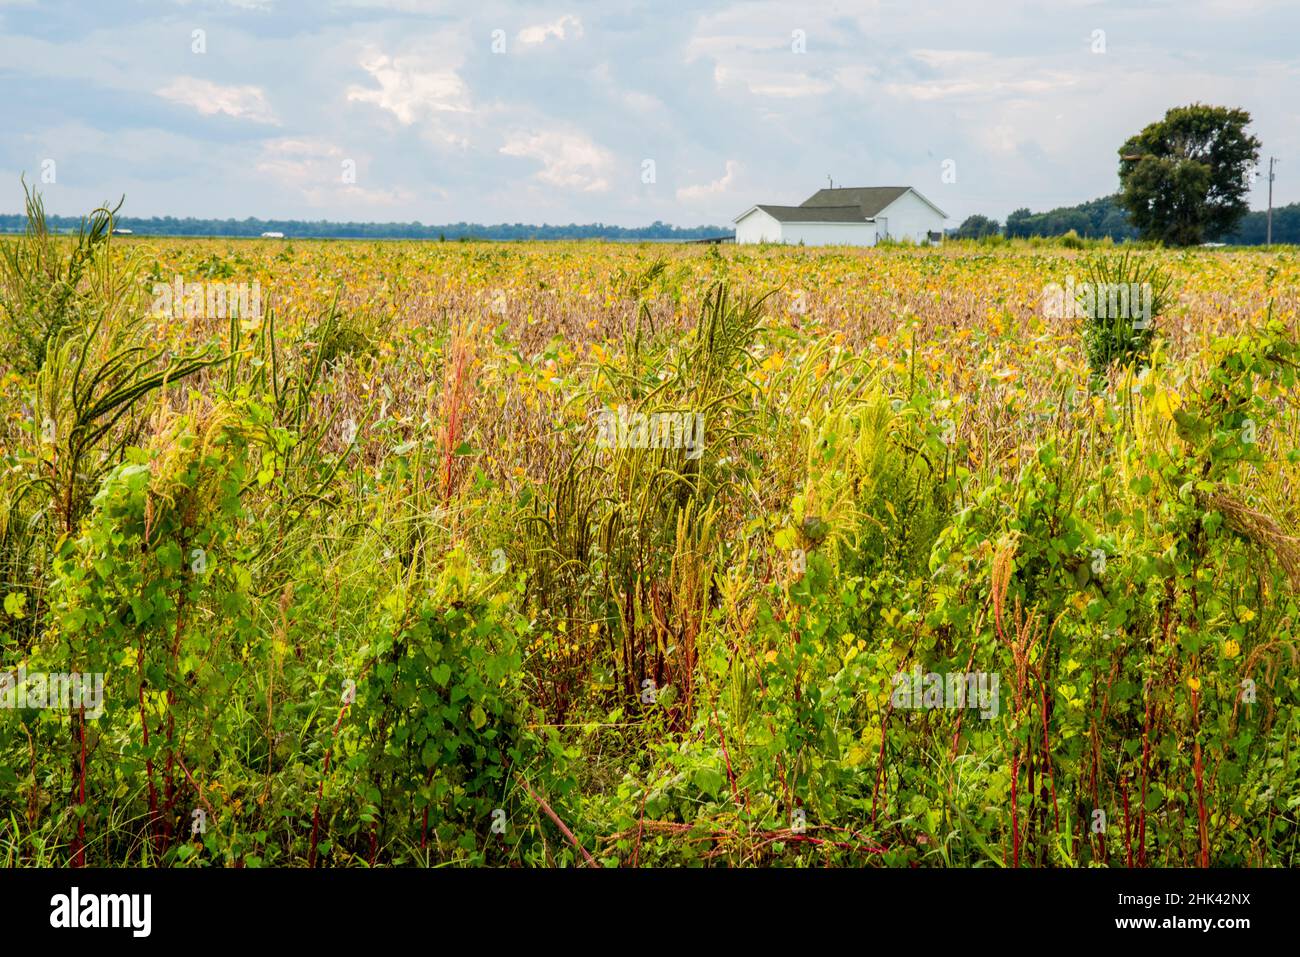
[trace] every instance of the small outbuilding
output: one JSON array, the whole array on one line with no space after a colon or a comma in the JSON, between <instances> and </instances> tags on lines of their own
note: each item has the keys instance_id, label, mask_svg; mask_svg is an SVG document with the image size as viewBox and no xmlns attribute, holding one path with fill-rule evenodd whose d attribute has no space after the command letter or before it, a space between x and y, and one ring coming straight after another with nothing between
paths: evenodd
<instances>
[{"instance_id":1,"label":"small outbuilding","mask_svg":"<svg viewBox=\"0 0 1300 957\"><path fill-rule=\"evenodd\" d=\"M920 244L933 241L936 234L941 238L947 215L913 188L901 187L828 188L819 190L798 206L755 205L733 220L736 225L735 243L779 243L813 245L850 245L871 246L884 239L907 240Z\"/></svg>"}]
</instances>

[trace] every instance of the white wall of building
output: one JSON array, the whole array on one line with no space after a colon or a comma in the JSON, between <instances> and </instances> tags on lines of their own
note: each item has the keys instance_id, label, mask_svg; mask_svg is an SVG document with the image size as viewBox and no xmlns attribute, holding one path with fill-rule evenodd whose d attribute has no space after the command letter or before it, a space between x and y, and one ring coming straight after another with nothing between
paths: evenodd
<instances>
[{"instance_id":1,"label":"white wall of building","mask_svg":"<svg viewBox=\"0 0 1300 957\"><path fill-rule=\"evenodd\" d=\"M873 222L811 223L782 222L758 208L753 208L736 223L735 242L739 244L770 243L803 244L809 246L838 245L874 246L879 239L908 240L919 244L927 242L929 232L943 233L945 217L910 189L880 212Z\"/></svg>"},{"instance_id":2,"label":"white wall of building","mask_svg":"<svg viewBox=\"0 0 1300 957\"><path fill-rule=\"evenodd\" d=\"M807 246L840 245L873 246L876 242L876 227L874 221L860 223L782 223L783 241L789 244L797 244L802 243Z\"/></svg>"},{"instance_id":3,"label":"white wall of building","mask_svg":"<svg viewBox=\"0 0 1300 957\"><path fill-rule=\"evenodd\" d=\"M736 227L735 242L739 244L748 243L778 243L782 241L781 224L773 217L759 209L755 208L737 222Z\"/></svg>"},{"instance_id":4,"label":"white wall of building","mask_svg":"<svg viewBox=\"0 0 1300 957\"><path fill-rule=\"evenodd\" d=\"M876 228L873 222L851 223L782 223L761 210L755 209L737 221L735 243L740 244L770 243L803 244L809 246L834 245L853 245L870 246L876 243Z\"/></svg>"},{"instance_id":5,"label":"white wall of building","mask_svg":"<svg viewBox=\"0 0 1300 957\"><path fill-rule=\"evenodd\" d=\"M908 239L919 244L926 241L928 232L942 232L944 225L944 219L934 208L918 197L914 191L907 191L878 214L877 218L885 218L887 222L888 237L895 240Z\"/></svg>"}]
</instances>

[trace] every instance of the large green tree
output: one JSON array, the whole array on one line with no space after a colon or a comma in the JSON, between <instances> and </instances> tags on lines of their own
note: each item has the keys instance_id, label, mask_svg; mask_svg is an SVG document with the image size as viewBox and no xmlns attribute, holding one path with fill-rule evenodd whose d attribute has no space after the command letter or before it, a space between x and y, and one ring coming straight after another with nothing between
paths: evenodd
<instances>
[{"instance_id":1,"label":"large green tree","mask_svg":"<svg viewBox=\"0 0 1300 957\"><path fill-rule=\"evenodd\" d=\"M968 217L952 235L956 239L979 239L986 236L995 235L1001 233L1001 227L997 221L980 214L975 214Z\"/></svg>"},{"instance_id":2,"label":"large green tree","mask_svg":"<svg viewBox=\"0 0 1300 957\"><path fill-rule=\"evenodd\" d=\"M1163 120L1150 124L1120 147L1120 201L1144 239L1156 239L1172 245L1191 245L1229 233L1249 208L1245 197L1250 187L1248 174L1257 165L1260 141L1245 131L1252 118L1246 110L1194 104L1169 110Z\"/></svg>"}]
</instances>

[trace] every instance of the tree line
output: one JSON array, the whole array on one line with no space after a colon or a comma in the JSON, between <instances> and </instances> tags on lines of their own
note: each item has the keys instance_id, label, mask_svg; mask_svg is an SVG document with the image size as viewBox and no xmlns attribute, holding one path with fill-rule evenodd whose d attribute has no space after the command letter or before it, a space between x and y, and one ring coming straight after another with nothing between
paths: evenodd
<instances>
[{"instance_id":1,"label":"tree line","mask_svg":"<svg viewBox=\"0 0 1300 957\"><path fill-rule=\"evenodd\" d=\"M643 227L624 227L602 223L584 224L483 224L462 222L442 225L425 225L418 222L388 223L245 219L223 219L121 216L114 219L115 228L142 235L175 236L259 237L266 232L278 232L289 238L469 240L552 240L590 238L618 240L670 240L681 241L731 236L733 228L716 226L677 227L658 221ZM52 231L75 231L81 226L81 218L49 215L46 222ZM28 222L23 214L0 214L0 232L21 232Z\"/></svg>"},{"instance_id":2,"label":"tree line","mask_svg":"<svg viewBox=\"0 0 1300 957\"><path fill-rule=\"evenodd\" d=\"M1237 245L1266 243L1268 234L1267 212L1249 210L1246 197L1258 179L1260 141L1245 130L1252 118L1245 110L1196 104L1170 109L1163 119L1147 125L1118 148L1120 190L1113 195L1040 213L1021 207L1010 214L1004 224L983 215L971 215L950 236L977 239L995 235L1017 238L1075 235L1081 238L1143 239L1180 247L1213 241ZM1272 237L1273 243L1300 243L1300 206L1299 202L1273 210Z\"/></svg>"},{"instance_id":3,"label":"tree line","mask_svg":"<svg viewBox=\"0 0 1300 957\"><path fill-rule=\"evenodd\" d=\"M978 239L993 235L1004 235L1009 238L1060 237L1072 231L1082 238L1109 238L1117 242L1139 238L1139 230L1133 226L1126 213L1118 204L1116 196L1107 196L1074 206L1056 208L1045 212L1033 213L1027 208L1018 209L1009 215L1004 225L996 219L978 214L967 217L958 228L949 232L951 238ZM1260 209L1245 214L1232 232L1206 240L1235 245L1263 245L1267 236L1267 213ZM1282 244L1300 244L1300 202L1273 208L1272 242Z\"/></svg>"}]
</instances>

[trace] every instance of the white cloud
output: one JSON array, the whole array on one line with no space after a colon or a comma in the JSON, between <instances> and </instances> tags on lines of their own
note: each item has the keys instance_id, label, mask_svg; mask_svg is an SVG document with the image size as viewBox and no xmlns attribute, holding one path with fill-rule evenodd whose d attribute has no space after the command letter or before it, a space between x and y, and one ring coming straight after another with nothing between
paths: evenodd
<instances>
[{"instance_id":1,"label":"white cloud","mask_svg":"<svg viewBox=\"0 0 1300 957\"><path fill-rule=\"evenodd\" d=\"M957 78L932 82L884 84L883 90L891 95L926 101L975 98L982 99L1004 98L1015 95L1039 96L1073 87L1079 83L1079 79L1073 75L1062 73L1052 73L1016 80L1003 80L980 77Z\"/></svg>"},{"instance_id":2,"label":"white cloud","mask_svg":"<svg viewBox=\"0 0 1300 957\"><path fill-rule=\"evenodd\" d=\"M678 189L676 195L679 200L686 201L701 199L723 193L731 186L740 167L739 163L734 160L727 160L725 166L725 171L722 177L709 183L685 187Z\"/></svg>"},{"instance_id":3,"label":"white cloud","mask_svg":"<svg viewBox=\"0 0 1300 957\"><path fill-rule=\"evenodd\" d=\"M505 155L535 159L543 163L543 169L535 175L542 182L562 188L590 192L600 192L610 189L606 176L613 164L611 153L580 134L547 131L542 133L518 132L511 135L499 152Z\"/></svg>"},{"instance_id":4,"label":"white cloud","mask_svg":"<svg viewBox=\"0 0 1300 957\"><path fill-rule=\"evenodd\" d=\"M313 169L319 167L322 161L338 159L335 168L341 170L342 150L333 145L310 139L280 138L264 142L262 157L257 166L258 171L275 175L283 181L297 183L309 177Z\"/></svg>"},{"instance_id":5,"label":"white cloud","mask_svg":"<svg viewBox=\"0 0 1300 957\"><path fill-rule=\"evenodd\" d=\"M837 49L846 22L860 22L867 11L863 9L855 13L818 9L813 6L759 0L753 3L733 4L700 18L685 47L686 62L712 61L714 82L720 88L739 88L760 97L790 98L820 96L834 91L837 83L831 78L836 63L845 59L844 51ZM848 56L848 62L859 62L861 56Z\"/></svg>"},{"instance_id":6,"label":"white cloud","mask_svg":"<svg viewBox=\"0 0 1300 957\"><path fill-rule=\"evenodd\" d=\"M197 109L201 114L208 115L222 114L266 124L279 124L262 90L255 86L222 86L207 80L184 76L175 79L167 85L155 91L160 97Z\"/></svg>"},{"instance_id":7,"label":"white cloud","mask_svg":"<svg viewBox=\"0 0 1300 957\"><path fill-rule=\"evenodd\" d=\"M256 166L258 172L271 177L282 186L295 190L312 205L334 207L348 204L389 206L410 201L413 197L409 191L399 188L373 188L365 185L368 163L365 157L356 158L345 156L342 149L332 144L314 139L282 138L264 142L262 154ZM345 163L349 163L358 181L347 182L344 178Z\"/></svg>"},{"instance_id":8,"label":"white cloud","mask_svg":"<svg viewBox=\"0 0 1300 957\"><path fill-rule=\"evenodd\" d=\"M883 72L878 66L867 64L851 64L836 69L834 75L836 84L844 90L860 96L870 96L875 90L875 86Z\"/></svg>"},{"instance_id":9,"label":"white cloud","mask_svg":"<svg viewBox=\"0 0 1300 957\"><path fill-rule=\"evenodd\" d=\"M1279 4L1282 0L1205 0L1199 11L1210 17L1228 17L1239 19L1246 16L1263 14Z\"/></svg>"},{"instance_id":10,"label":"white cloud","mask_svg":"<svg viewBox=\"0 0 1300 957\"><path fill-rule=\"evenodd\" d=\"M128 4L113 16L88 6L73 28L53 30L43 5L0 0L1 83L8 135L0 138L0 171L33 171L43 156L59 159L59 213L126 192L131 212L376 219L648 222L704 222L759 201L798 202L829 173L846 183L911 183L960 220L973 211L1001 217L1020 205L1042 210L1114 191L1116 147L1171 106L1198 100L1248 108L1268 156L1300 151L1300 64L1286 38L1300 32L1300 4L1293 0L1157 0L1119 10L1113 0L1057 0L1070 16L1044 19L1033 4L1011 3L993 17L980 5L944 0L908 7L871 0L819 5L791 0L711 0L678 17L625 0L602 4L482 2L469 9L439 0L332 0L323 14L283 0L176 0L159 5ZM207 56L193 55L188 32L210 14ZM1219 15L1240 8L1263 13L1273 29L1251 32L1249 21ZM641 157L658 158L659 187L638 188ZM1280 176L1273 202L1295 202L1300 178ZM1094 27L1107 29L1108 53L1092 54L1087 37ZM491 32L500 26L509 35L508 56L492 56ZM340 183L340 162L355 155L359 182ZM272 6L274 17L234 10L243 1ZM958 163L956 183L938 181L946 157ZM1266 201L1265 183L1252 194L1257 208Z\"/></svg>"},{"instance_id":11,"label":"white cloud","mask_svg":"<svg viewBox=\"0 0 1300 957\"><path fill-rule=\"evenodd\" d=\"M622 98L625 105L631 110L642 113L649 113L665 109L665 105L658 97L638 91L626 91Z\"/></svg>"},{"instance_id":12,"label":"white cloud","mask_svg":"<svg viewBox=\"0 0 1300 957\"><path fill-rule=\"evenodd\" d=\"M788 98L823 95L836 89L832 82L816 78L803 73L775 71L761 68L733 68L717 65L714 71L715 82L721 87L731 83L743 85L752 93L757 95Z\"/></svg>"},{"instance_id":13,"label":"white cloud","mask_svg":"<svg viewBox=\"0 0 1300 957\"><path fill-rule=\"evenodd\" d=\"M933 49L922 48L909 51L911 57L927 65L938 69L962 67L983 69L991 71L997 68L997 58L987 52L957 49Z\"/></svg>"},{"instance_id":14,"label":"white cloud","mask_svg":"<svg viewBox=\"0 0 1300 957\"><path fill-rule=\"evenodd\" d=\"M221 4L247 10L271 10L274 4L274 0L217 0ZM179 6L187 7L191 5L191 0L172 0L172 2ZM0 5L3 5L4 0L0 0Z\"/></svg>"},{"instance_id":15,"label":"white cloud","mask_svg":"<svg viewBox=\"0 0 1300 957\"><path fill-rule=\"evenodd\" d=\"M571 34L577 37L583 36L583 28L581 20L577 17L570 15L563 15L553 22L526 27L520 31L516 41L524 46L542 44L551 36L561 40L565 39Z\"/></svg>"},{"instance_id":16,"label":"white cloud","mask_svg":"<svg viewBox=\"0 0 1300 957\"><path fill-rule=\"evenodd\" d=\"M411 58L394 58L379 53L364 60L360 64L378 84L378 89L369 89L354 85L348 88L346 95L348 101L370 103L392 114L404 125L411 125L421 118L443 113L470 112L469 90L458 74L452 69L434 70L421 69Z\"/></svg>"},{"instance_id":17,"label":"white cloud","mask_svg":"<svg viewBox=\"0 0 1300 957\"><path fill-rule=\"evenodd\" d=\"M1017 130L1009 124L998 124L978 127L978 139L981 145L991 153L1008 155L1015 154L1018 148Z\"/></svg>"}]
</instances>

